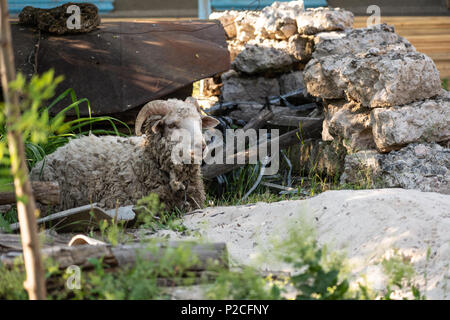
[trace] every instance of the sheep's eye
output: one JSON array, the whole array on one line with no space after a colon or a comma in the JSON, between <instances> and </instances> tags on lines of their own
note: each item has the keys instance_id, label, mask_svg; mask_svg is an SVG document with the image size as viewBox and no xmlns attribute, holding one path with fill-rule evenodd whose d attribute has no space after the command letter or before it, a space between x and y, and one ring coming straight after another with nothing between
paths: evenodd
<instances>
[{"instance_id":1,"label":"sheep's eye","mask_svg":"<svg viewBox=\"0 0 450 320\"><path fill-rule=\"evenodd\" d=\"M176 124L168 124L167 127L171 129L175 128L176 126Z\"/></svg>"}]
</instances>

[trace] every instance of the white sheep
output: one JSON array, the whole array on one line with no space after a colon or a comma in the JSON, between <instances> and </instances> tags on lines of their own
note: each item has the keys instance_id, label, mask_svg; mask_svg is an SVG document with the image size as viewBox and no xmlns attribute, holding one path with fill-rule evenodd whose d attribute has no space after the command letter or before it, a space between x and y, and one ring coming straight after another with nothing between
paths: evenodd
<instances>
[{"instance_id":1,"label":"white sheep","mask_svg":"<svg viewBox=\"0 0 450 320\"><path fill-rule=\"evenodd\" d=\"M49 181L58 181L61 189L61 202L57 209L63 210L96 202L104 208L115 208L116 200L120 206L135 204L139 199L155 192L168 210L176 208L186 211L202 207L205 200L205 193L199 163L184 164L173 161L172 150L179 141L172 138L182 135L194 137L195 143L189 145L187 150L192 155L199 151L201 155L205 145L202 134L202 129L217 126L218 120L201 114L200 109L194 98L188 98L185 102L175 99L152 101L143 107L137 117L135 127L137 135L145 134L139 137L96 136L91 134L71 141L48 156L34 167L30 174L32 180Z\"/></svg>"}]
</instances>

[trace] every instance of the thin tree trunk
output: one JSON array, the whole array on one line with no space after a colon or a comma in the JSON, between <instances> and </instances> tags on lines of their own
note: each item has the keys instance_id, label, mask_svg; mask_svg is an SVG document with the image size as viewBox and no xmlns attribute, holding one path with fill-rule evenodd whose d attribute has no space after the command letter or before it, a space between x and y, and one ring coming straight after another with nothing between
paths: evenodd
<instances>
[{"instance_id":1,"label":"thin tree trunk","mask_svg":"<svg viewBox=\"0 0 450 320\"><path fill-rule=\"evenodd\" d=\"M14 183L17 202L17 209L20 226L24 260L27 277L24 286L31 300L45 299L46 295L44 272L40 252L40 246L36 221L36 208L25 159L25 149L21 133L14 130L9 130L20 118L19 99L17 94L10 95L8 88L8 83L15 80L15 68L10 27L8 17L8 10L6 0L0 0L0 34L1 40L0 54L1 80L6 108L8 135L8 144L11 161L11 171L14 178Z\"/></svg>"}]
</instances>

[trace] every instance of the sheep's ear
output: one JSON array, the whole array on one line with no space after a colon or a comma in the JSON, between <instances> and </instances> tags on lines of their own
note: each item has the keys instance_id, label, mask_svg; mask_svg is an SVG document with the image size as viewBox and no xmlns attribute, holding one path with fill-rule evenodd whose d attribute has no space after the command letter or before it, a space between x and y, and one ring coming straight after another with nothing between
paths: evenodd
<instances>
[{"instance_id":1,"label":"sheep's ear","mask_svg":"<svg viewBox=\"0 0 450 320\"><path fill-rule=\"evenodd\" d=\"M152 126L152 130L154 133L158 133L162 131L163 130L163 126L164 126L163 120L159 120Z\"/></svg>"},{"instance_id":2,"label":"sheep's ear","mask_svg":"<svg viewBox=\"0 0 450 320\"><path fill-rule=\"evenodd\" d=\"M218 125L219 123L220 122L216 119L212 117L208 116L203 116L201 120L202 120L202 128L212 128Z\"/></svg>"}]
</instances>

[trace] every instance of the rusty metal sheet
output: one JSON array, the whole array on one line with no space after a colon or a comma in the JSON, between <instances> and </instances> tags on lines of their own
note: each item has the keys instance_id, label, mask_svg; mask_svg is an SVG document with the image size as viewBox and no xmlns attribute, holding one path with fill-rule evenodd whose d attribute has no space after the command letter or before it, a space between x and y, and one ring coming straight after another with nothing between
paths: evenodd
<instances>
[{"instance_id":1,"label":"rusty metal sheet","mask_svg":"<svg viewBox=\"0 0 450 320\"><path fill-rule=\"evenodd\" d=\"M39 74L53 67L57 73L65 76L65 81L60 85L58 94L69 88L73 88L78 97L89 98L93 115L117 114L131 109L174 92L196 81L230 69L230 61L223 28L217 21L188 21L150 22L103 22L99 29L87 34L56 36L42 33L36 47L37 58L29 58L37 62L36 70ZM13 24L13 37L23 52L24 43L30 40L24 38L24 28ZM88 110L85 105L80 111L82 115L88 115ZM61 110L66 104L61 103L53 112ZM21 57L22 63L25 57Z\"/></svg>"}]
</instances>

